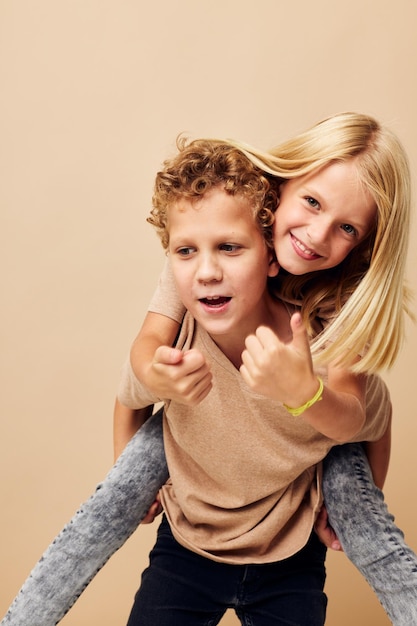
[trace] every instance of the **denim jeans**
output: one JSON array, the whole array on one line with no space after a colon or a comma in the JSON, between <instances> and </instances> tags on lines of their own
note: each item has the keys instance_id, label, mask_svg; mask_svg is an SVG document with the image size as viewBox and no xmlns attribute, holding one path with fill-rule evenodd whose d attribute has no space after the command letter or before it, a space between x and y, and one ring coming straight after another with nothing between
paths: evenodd
<instances>
[{"instance_id":1,"label":"denim jeans","mask_svg":"<svg viewBox=\"0 0 417 626\"><path fill-rule=\"evenodd\" d=\"M25 582L2 621L0 626L55 626L67 612L94 576L137 527L153 500L160 486L166 481L167 473L162 438L161 415L159 411L138 431L103 482L99 484L93 496L84 504L47 549ZM359 444L336 447L326 459L323 486L329 516L347 555L363 574L374 589L395 626L409 626L417 623L417 558L404 542L402 533L395 525L384 503L382 494L373 484L366 458Z\"/></svg>"},{"instance_id":2,"label":"denim jeans","mask_svg":"<svg viewBox=\"0 0 417 626\"><path fill-rule=\"evenodd\" d=\"M405 542L403 533L394 523L394 517L390 514L384 501L383 493L375 486L365 452L360 444L346 444L332 449L324 461L323 491L330 522L338 537L347 556L363 575L374 590L386 612L395 626L408 626L417 625L417 558L415 554Z\"/></svg>"},{"instance_id":3,"label":"denim jeans","mask_svg":"<svg viewBox=\"0 0 417 626\"><path fill-rule=\"evenodd\" d=\"M165 516L160 526L156 543L150 555L150 564L142 576L142 582L137 594L127 626L213 626L218 623L228 608L233 608L243 626L322 626L325 621L327 600L323 590L325 579L325 569L324 564L326 549L313 532L305 547L292 557L273 563L257 565L234 565L214 561L184 548L174 538Z\"/></svg>"},{"instance_id":4,"label":"denim jeans","mask_svg":"<svg viewBox=\"0 0 417 626\"><path fill-rule=\"evenodd\" d=\"M47 549L25 582L2 621L0 626L55 626L69 610L95 575L107 561L125 542L137 527L153 502L159 489L168 477L162 438L162 415L161 411L149 419L131 440L103 482L99 484L91 498L84 503Z\"/></svg>"}]
</instances>

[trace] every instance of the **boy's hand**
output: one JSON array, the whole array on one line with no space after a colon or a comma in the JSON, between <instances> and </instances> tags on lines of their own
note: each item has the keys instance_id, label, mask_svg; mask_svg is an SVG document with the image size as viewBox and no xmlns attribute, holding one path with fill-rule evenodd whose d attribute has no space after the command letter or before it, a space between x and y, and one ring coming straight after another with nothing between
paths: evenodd
<instances>
[{"instance_id":1,"label":"boy's hand","mask_svg":"<svg viewBox=\"0 0 417 626\"><path fill-rule=\"evenodd\" d=\"M160 398L169 399L188 406L195 406L207 396L212 387L212 374L204 356L199 350L193 349L183 352L178 349L166 346L160 346L156 351L148 372L146 384Z\"/></svg>"},{"instance_id":2,"label":"boy's hand","mask_svg":"<svg viewBox=\"0 0 417 626\"><path fill-rule=\"evenodd\" d=\"M313 371L309 341L299 313L295 313L291 319L292 340L284 344L269 327L259 327L254 335L250 335L245 342L246 348L242 354L242 364L240 371L245 381L254 391L274 400L278 400L292 407L297 407L302 405L317 392L318 383Z\"/></svg>"},{"instance_id":3,"label":"boy's hand","mask_svg":"<svg viewBox=\"0 0 417 626\"><path fill-rule=\"evenodd\" d=\"M147 524L152 523L155 519L162 511L162 506L160 502L159 496L158 494L155 501L151 506L149 510L144 518L141 522L141 524Z\"/></svg>"},{"instance_id":4,"label":"boy's hand","mask_svg":"<svg viewBox=\"0 0 417 626\"><path fill-rule=\"evenodd\" d=\"M329 525L327 511L324 505L323 505L317 518L314 527L316 533L319 538L324 545L334 550L339 551L343 551L340 542L337 537L332 527Z\"/></svg>"}]
</instances>

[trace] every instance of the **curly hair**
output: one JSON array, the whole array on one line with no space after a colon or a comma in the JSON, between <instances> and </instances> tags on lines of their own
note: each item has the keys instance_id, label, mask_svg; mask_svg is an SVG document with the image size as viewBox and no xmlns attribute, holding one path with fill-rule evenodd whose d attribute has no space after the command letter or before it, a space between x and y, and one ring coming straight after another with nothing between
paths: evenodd
<instances>
[{"instance_id":1,"label":"curly hair","mask_svg":"<svg viewBox=\"0 0 417 626\"><path fill-rule=\"evenodd\" d=\"M254 219L265 239L268 248L273 249L273 239L272 226L278 202L279 182L277 178L259 169L243 152L226 141L207 139L199 139L190 141L181 136L177 140L178 153L173 157L164 161L163 168L156 176L152 201L153 207L147 221L155 227L165 250L169 246L168 209L182 198L196 202L212 189L220 187L228 194L245 198L252 207Z\"/></svg>"}]
</instances>

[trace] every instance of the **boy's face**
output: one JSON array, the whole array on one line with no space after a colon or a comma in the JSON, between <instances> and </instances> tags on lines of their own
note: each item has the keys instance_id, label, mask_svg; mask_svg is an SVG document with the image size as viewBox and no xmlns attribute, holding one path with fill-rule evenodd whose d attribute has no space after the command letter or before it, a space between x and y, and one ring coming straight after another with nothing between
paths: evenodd
<instances>
[{"instance_id":1,"label":"boy's face","mask_svg":"<svg viewBox=\"0 0 417 626\"><path fill-rule=\"evenodd\" d=\"M274 227L274 243L279 265L291 273L297 275L318 270L328 269L341 263L351 251L367 236L375 222L376 206L371 194L361 185L355 161L343 163L334 163L316 172L290 180L282 186Z\"/></svg>"},{"instance_id":2,"label":"boy's face","mask_svg":"<svg viewBox=\"0 0 417 626\"><path fill-rule=\"evenodd\" d=\"M272 256L255 222L251 208L243 197L229 195L220 187L210 191L195 203L185 199L179 201L168 210L169 250L172 268L182 302L195 318L214 339L228 336L245 337L256 329L258 325L265 322L264 316L267 276L278 273L276 264L270 264Z\"/></svg>"}]
</instances>

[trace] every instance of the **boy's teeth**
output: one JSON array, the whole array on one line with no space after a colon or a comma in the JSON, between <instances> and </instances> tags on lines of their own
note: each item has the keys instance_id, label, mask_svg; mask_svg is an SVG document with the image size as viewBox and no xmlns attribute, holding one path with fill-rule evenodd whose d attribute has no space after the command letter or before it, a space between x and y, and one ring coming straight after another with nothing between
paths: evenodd
<instances>
[{"instance_id":1,"label":"boy's teeth","mask_svg":"<svg viewBox=\"0 0 417 626\"><path fill-rule=\"evenodd\" d=\"M230 298L223 296L209 296L205 297L200 300L207 303L216 304L222 304L229 301L231 299Z\"/></svg>"}]
</instances>

